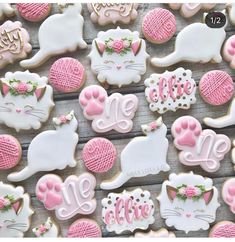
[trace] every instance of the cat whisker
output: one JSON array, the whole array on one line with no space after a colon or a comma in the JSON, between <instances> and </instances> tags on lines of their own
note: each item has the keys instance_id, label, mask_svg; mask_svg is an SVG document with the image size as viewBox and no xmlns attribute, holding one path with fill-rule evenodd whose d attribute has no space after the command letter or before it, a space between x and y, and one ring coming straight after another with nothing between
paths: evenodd
<instances>
[{"instance_id":1,"label":"cat whisker","mask_svg":"<svg viewBox=\"0 0 235 242\"><path fill-rule=\"evenodd\" d=\"M180 213L174 210L170 209L166 209L162 212L167 212L171 213L180 214Z\"/></svg>"},{"instance_id":2,"label":"cat whisker","mask_svg":"<svg viewBox=\"0 0 235 242\"><path fill-rule=\"evenodd\" d=\"M9 227L9 229L19 231L19 232L23 232L23 230L17 228L11 227Z\"/></svg>"},{"instance_id":3,"label":"cat whisker","mask_svg":"<svg viewBox=\"0 0 235 242\"><path fill-rule=\"evenodd\" d=\"M208 219L208 221L205 217L205 219L198 217L195 216L196 219L204 221L209 223L210 221L211 220L213 219Z\"/></svg>"},{"instance_id":4,"label":"cat whisker","mask_svg":"<svg viewBox=\"0 0 235 242\"><path fill-rule=\"evenodd\" d=\"M102 67L104 68L99 68L93 69L96 71L107 70L111 70L113 68L109 67Z\"/></svg>"},{"instance_id":5,"label":"cat whisker","mask_svg":"<svg viewBox=\"0 0 235 242\"><path fill-rule=\"evenodd\" d=\"M180 217L182 215L174 214L162 214L163 217Z\"/></svg>"},{"instance_id":6,"label":"cat whisker","mask_svg":"<svg viewBox=\"0 0 235 242\"><path fill-rule=\"evenodd\" d=\"M12 112L9 110L1 110L0 108L0 112L4 113L5 112Z\"/></svg>"},{"instance_id":7,"label":"cat whisker","mask_svg":"<svg viewBox=\"0 0 235 242\"><path fill-rule=\"evenodd\" d=\"M31 111L26 111L26 112L38 114L37 113L39 114L46 115L46 113L41 111L29 110Z\"/></svg>"},{"instance_id":8,"label":"cat whisker","mask_svg":"<svg viewBox=\"0 0 235 242\"><path fill-rule=\"evenodd\" d=\"M126 67L126 69L130 70L141 71L141 67L140 69L136 68L134 68L128 67L130 68Z\"/></svg>"},{"instance_id":9,"label":"cat whisker","mask_svg":"<svg viewBox=\"0 0 235 242\"><path fill-rule=\"evenodd\" d=\"M33 116L39 118L39 120L43 118L38 115L30 113L25 112L25 114Z\"/></svg>"},{"instance_id":10,"label":"cat whisker","mask_svg":"<svg viewBox=\"0 0 235 242\"><path fill-rule=\"evenodd\" d=\"M195 217L200 218L205 218L214 219L214 217L210 215L195 215Z\"/></svg>"}]
</instances>

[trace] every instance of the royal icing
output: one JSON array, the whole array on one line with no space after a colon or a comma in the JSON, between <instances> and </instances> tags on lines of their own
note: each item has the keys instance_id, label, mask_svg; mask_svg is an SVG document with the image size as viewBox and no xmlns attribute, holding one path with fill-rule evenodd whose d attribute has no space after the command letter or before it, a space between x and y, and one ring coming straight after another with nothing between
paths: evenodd
<instances>
[{"instance_id":1,"label":"royal icing","mask_svg":"<svg viewBox=\"0 0 235 242\"><path fill-rule=\"evenodd\" d=\"M192 79L192 74L191 70L186 70L183 68L179 68L173 71L166 71L161 74L152 74L149 78L145 80L145 85L146 87L145 92L146 100L150 103L149 107L152 112L156 111L161 114L165 113L169 110L173 111L177 111L179 109L189 109L191 104L194 104L196 101L195 92L196 94L196 84L193 78Z\"/></svg>"},{"instance_id":2,"label":"royal icing","mask_svg":"<svg viewBox=\"0 0 235 242\"><path fill-rule=\"evenodd\" d=\"M229 207L232 213L235 214L235 178L231 178L227 180L226 181L223 185L222 190L222 197L224 201Z\"/></svg>"},{"instance_id":3,"label":"royal icing","mask_svg":"<svg viewBox=\"0 0 235 242\"><path fill-rule=\"evenodd\" d=\"M31 59L24 60L19 63L24 68L34 68L44 63L48 59L52 56L62 54L68 51L70 52L75 51L78 47L82 49L86 48L87 46L86 42L83 39L83 28L84 20L81 14L82 7L81 3L74 3L76 4L69 3L64 4L59 4L62 10L62 14L55 14L47 18L41 25L38 32L38 36L40 49Z\"/></svg>"},{"instance_id":4,"label":"royal icing","mask_svg":"<svg viewBox=\"0 0 235 242\"><path fill-rule=\"evenodd\" d=\"M79 102L84 114L85 118L92 121L92 126L93 130L99 133L107 132L111 130L115 130L120 133L126 133L131 131L133 126L133 122L132 120L138 107L138 99L134 94L123 95L119 93L114 93L108 97L106 90L102 87L97 85L92 85L83 89L79 97Z\"/></svg>"},{"instance_id":5,"label":"royal icing","mask_svg":"<svg viewBox=\"0 0 235 242\"><path fill-rule=\"evenodd\" d=\"M29 43L30 38L28 33L26 29L22 28L22 24L18 21L14 22L10 21L6 21L5 23L0 26L0 70L8 64L11 64L18 60L22 59L26 57L28 53L30 53L32 49L32 47Z\"/></svg>"},{"instance_id":6,"label":"royal icing","mask_svg":"<svg viewBox=\"0 0 235 242\"><path fill-rule=\"evenodd\" d=\"M157 231L153 231L151 230L147 233L139 232L135 233L134 237L137 238L174 238L176 237L174 233L173 232L169 232L167 229L163 228L162 228Z\"/></svg>"},{"instance_id":7,"label":"royal icing","mask_svg":"<svg viewBox=\"0 0 235 242\"><path fill-rule=\"evenodd\" d=\"M137 14L138 3L88 3L87 5L88 9L91 14L90 17L93 23L97 23L102 26L106 25L111 23L114 24L118 23L127 24L136 19L138 14L138 12Z\"/></svg>"},{"instance_id":8,"label":"royal icing","mask_svg":"<svg viewBox=\"0 0 235 242\"><path fill-rule=\"evenodd\" d=\"M235 3L231 3L227 5L227 9L229 14L229 19L232 24L235 25Z\"/></svg>"},{"instance_id":9,"label":"royal icing","mask_svg":"<svg viewBox=\"0 0 235 242\"><path fill-rule=\"evenodd\" d=\"M224 45L223 48L223 56L224 60L230 63L230 67L233 69L235 69L235 35L230 36L227 40L226 40Z\"/></svg>"},{"instance_id":10,"label":"royal icing","mask_svg":"<svg viewBox=\"0 0 235 242\"><path fill-rule=\"evenodd\" d=\"M210 224L214 222L216 217L216 210L220 205L218 202L218 193L217 189L213 185L212 179L202 177L191 172L189 173L182 173L178 175L172 173L169 177L169 180L164 181L162 185L161 193L158 197L160 204L160 213L161 217L165 219L166 225L170 227L174 226L178 230L182 230L187 233L190 231L206 230L209 228Z\"/></svg>"},{"instance_id":11,"label":"royal icing","mask_svg":"<svg viewBox=\"0 0 235 242\"><path fill-rule=\"evenodd\" d=\"M235 224L233 222L227 221L222 221L220 222L215 224L210 231L209 236L209 237L218 238L234 238L235 236Z\"/></svg>"},{"instance_id":12,"label":"royal icing","mask_svg":"<svg viewBox=\"0 0 235 242\"><path fill-rule=\"evenodd\" d=\"M150 224L153 224L155 220L154 216L154 204L150 196L150 192L139 188L129 192L124 190L122 193L109 193L108 196L101 201L102 205L102 218L108 232L114 232L118 234L122 233L124 231L129 231L133 232L136 229L142 229L144 230L148 228Z\"/></svg>"},{"instance_id":13,"label":"royal icing","mask_svg":"<svg viewBox=\"0 0 235 242\"><path fill-rule=\"evenodd\" d=\"M182 61L193 62L199 62L206 63L212 61L219 64L222 60L221 53L220 55L221 48L226 36L225 28L227 24L220 28L211 28L204 23L192 23L194 24L187 25L184 29L180 31L176 38L175 47L174 52L165 57L160 58L156 57L151 59L151 63L155 66L163 67L170 66ZM207 14L204 14L205 18Z\"/></svg>"},{"instance_id":14,"label":"royal icing","mask_svg":"<svg viewBox=\"0 0 235 242\"><path fill-rule=\"evenodd\" d=\"M200 165L202 169L208 172L213 172L217 171L220 167L220 161L224 158L225 154L229 152L231 147L231 143L230 139L226 136L221 134L217 134L212 130L207 129L203 131L201 125L193 116L182 116L173 123L171 131L174 138L174 144L178 150L182 150L179 154L179 159L182 164L189 166L195 166Z\"/></svg>"},{"instance_id":15,"label":"royal icing","mask_svg":"<svg viewBox=\"0 0 235 242\"><path fill-rule=\"evenodd\" d=\"M41 238L50 237L58 237L59 233L59 231L57 225L52 221L50 217L48 217L48 219L43 223L37 227L36 227L32 229L33 234L37 237L43 237Z\"/></svg>"},{"instance_id":16,"label":"royal icing","mask_svg":"<svg viewBox=\"0 0 235 242\"><path fill-rule=\"evenodd\" d=\"M193 16L201 10L209 10L215 7L217 5L213 3L169 3L170 8L176 10L180 10L181 15L186 18L189 18Z\"/></svg>"},{"instance_id":17,"label":"royal icing","mask_svg":"<svg viewBox=\"0 0 235 242\"><path fill-rule=\"evenodd\" d=\"M33 213L30 204L30 198L28 194L24 193L24 188L19 186L15 187L11 185L5 184L2 182L0 182L0 237L23 237L25 232L29 229L30 225L30 219Z\"/></svg>"},{"instance_id":18,"label":"royal icing","mask_svg":"<svg viewBox=\"0 0 235 242\"><path fill-rule=\"evenodd\" d=\"M121 172L111 181L105 181L101 183L100 188L108 190L117 188L121 186L131 178L134 177L141 177L146 176L152 174L157 174L162 171L166 172L170 170L170 168L166 161L167 152L168 148L168 141L166 137L167 132L167 128L160 117L158 120L154 121L147 125L141 125L142 131L146 136L136 137L128 143L121 153L120 160L121 158ZM142 161L144 156L144 162Z\"/></svg>"},{"instance_id":19,"label":"royal icing","mask_svg":"<svg viewBox=\"0 0 235 242\"><path fill-rule=\"evenodd\" d=\"M91 53L89 55L91 62L91 68L93 72L97 75L98 80L102 83L106 82L111 85L116 85L120 87L124 85L127 85L133 82L136 83L140 81L142 76L146 71L146 62L148 55L146 52L146 45L143 39L139 38L139 34L137 31L133 32L127 29L120 29L119 27L116 29L111 29L105 32L99 32L97 38L93 40Z\"/></svg>"},{"instance_id":20,"label":"royal icing","mask_svg":"<svg viewBox=\"0 0 235 242\"><path fill-rule=\"evenodd\" d=\"M1 78L0 83L0 113L3 113L0 116L0 122L12 128L16 129L17 132L21 130L38 129L40 128L42 123L48 120L50 112L54 105L53 98L53 91L51 86L47 85L47 77L41 77L35 73L31 73L28 71L22 72L18 71L13 73L11 72L7 72L4 78Z\"/></svg>"},{"instance_id":21,"label":"royal icing","mask_svg":"<svg viewBox=\"0 0 235 242\"><path fill-rule=\"evenodd\" d=\"M11 17L15 15L15 11L11 6L9 3L0 3L0 20L4 19L6 15L6 17Z\"/></svg>"},{"instance_id":22,"label":"royal icing","mask_svg":"<svg viewBox=\"0 0 235 242\"><path fill-rule=\"evenodd\" d=\"M96 199L94 198L96 181L95 177L89 173L84 173L83 175L77 176L72 175L66 178L64 182L62 180L58 175L48 174L41 177L37 183L35 192L37 197L44 205L46 209L51 210L55 210L56 217L60 220L66 220L73 217L78 214L87 215L93 213L96 208Z\"/></svg>"},{"instance_id":23,"label":"royal icing","mask_svg":"<svg viewBox=\"0 0 235 242\"><path fill-rule=\"evenodd\" d=\"M78 123L74 115L73 110L67 115L63 115L57 118L53 118L53 122L56 130L45 131L39 134L33 139L28 148L28 156L27 154L28 165L21 171L9 174L7 178L9 181L16 182L24 180L28 178L34 174L40 171L51 171L57 169L61 170L66 168L66 166L75 167L77 163L74 157L76 146L78 142L78 135L76 132L78 127Z\"/></svg>"}]
</instances>

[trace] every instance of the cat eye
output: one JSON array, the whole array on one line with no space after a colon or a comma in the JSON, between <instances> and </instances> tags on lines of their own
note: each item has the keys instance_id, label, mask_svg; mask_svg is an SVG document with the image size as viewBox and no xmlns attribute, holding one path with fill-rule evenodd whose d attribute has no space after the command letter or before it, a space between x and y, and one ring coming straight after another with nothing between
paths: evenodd
<instances>
[{"instance_id":1,"label":"cat eye","mask_svg":"<svg viewBox=\"0 0 235 242\"><path fill-rule=\"evenodd\" d=\"M205 210L201 209L197 209L192 212L205 212Z\"/></svg>"},{"instance_id":2,"label":"cat eye","mask_svg":"<svg viewBox=\"0 0 235 242\"><path fill-rule=\"evenodd\" d=\"M132 64L136 62L132 60L128 60L123 62L124 63L131 63Z\"/></svg>"},{"instance_id":3,"label":"cat eye","mask_svg":"<svg viewBox=\"0 0 235 242\"><path fill-rule=\"evenodd\" d=\"M15 104L11 102L7 102L3 104L8 105L15 106Z\"/></svg>"},{"instance_id":4,"label":"cat eye","mask_svg":"<svg viewBox=\"0 0 235 242\"><path fill-rule=\"evenodd\" d=\"M28 109L29 110L33 109L33 106L29 105L24 106L24 109Z\"/></svg>"},{"instance_id":5,"label":"cat eye","mask_svg":"<svg viewBox=\"0 0 235 242\"><path fill-rule=\"evenodd\" d=\"M184 211L184 209L179 207L176 207L173 209L178 210Z\"/></svg>"},{"instance_id":6,"label":"cat eye","mask_svg":"<svg viewBox=\"0 0 235 242\"><path fill-rule=\"evenodd\" d=\"M115 64L115 62L111 60L106 60L105 59L104 64L106 64L110 63Z\"/></svg>"}]
</instances>

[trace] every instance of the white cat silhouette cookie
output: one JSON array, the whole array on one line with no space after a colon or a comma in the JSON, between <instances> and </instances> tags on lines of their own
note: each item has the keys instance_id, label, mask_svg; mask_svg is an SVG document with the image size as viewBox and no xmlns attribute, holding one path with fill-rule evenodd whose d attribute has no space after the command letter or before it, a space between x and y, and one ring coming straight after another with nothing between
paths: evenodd
<instances>
[{"instance_id":1,"label":"white cat silhouette cookie","mask_svg":"<svg viewBox=\"0 0 235 242\"><path fill-rule=\"evenodd\" d=\"M188 25L183 29L182 29L176 37L175 48L174 52L165 57L160 58L158 57L151 59L151 63L155 66L162 67L170 66L182 61L191 62L195 62L206 63L210 61L217 63L220 63L222 60L221 53L220 55L221 48L226 36L225 28L227 24L220 28L212 28L208 27L205 23L195 23ZM205 18L207 14L205 12L204 17Z\"/></svg>"},{"instance_id":2,"label":"white cat silhouette cookie","mask_svg":"<svg viewBox=\"0 0 235 242\"><path fill-rule=\"evenodd\" d=\"M148 125L142 125L142 131L147 136L136 137L131 141L127 145L124 149L121 154L121 171L113 180L109 181L105 181L101 183L100 188L107 190L119 188L121 186L131 178L134 177L141 177L146 176L150 174L157 174L162 171L166 172L170 170L170 168L166 161L167 152L168 148L168 141L166 137L167 129L166 125L162 121L161 116L158 120L153 122ZM143 157L145 158L143 162Z\"/></svg>"},{"instance_id":3,"label":"white cat silhouette cookie","mask_svg":"<svg viewBox=\"0 0 235 242\"><path fill-rule=\"evenodd\" d=\"M211 223L215 222L216 216L216 210L220 205L218 201L218 193L217 188L213 186L213 181L209 178L205 178L192 172L188 173L182 173L178 175L172 173L169 177L169 180L164 181L162 185L161 194L157 198L160 203L160 213L161 217L165 219L166 226L172 227L174 226L176 230L181 230L187 233L190 231L207 230L209 229Z\"/></svg>"},{"instance_id":4,"label":"white cat silhouette cookie","mask_svg":"<svg viewBox=\"0 0 235 242\"><path fill-rule=\"evenodd\" d=\"M9 3L0 3L0 20L2 20L6 17L11 17L15 15L15 11L11 6Z\"/></svg>"},{"instance_id":5,"label":"white cat silhouette cookie","mask_svg":"<svg viewBox=\"0 0 235 242\"><path fill-rule=\"evenodd\" d=\"M91 53L89 55L91 62L91 68L93 72L97 75L98 80L102 83L106 82L110 85L116 85L120 87L124 85L127 85L133 82L136 83L140 81L142 76L146 71L146 59L148 58L148 54L146 52L146 45L144 40L139 37L139 33L137 31L133 32L127 29L120 29L119 27L116 29L111 29L105 32L99 32L97 38L93 40Z\"/></svg>"},{"instance_id":6,"label":"white cat silhouette cookie","mask_svg":"<svg viewBox=\"0 0 235 242\"><path fill-rule=\"evenodd\" d=\"M74 4L70 3L65 4L60 4L62 10L62 14L55 14L47 18L41 25L38 32L38 37L39 41L40 49L31 59L24 60L19 63L24 68L34 68L42 64L53 55L57 55L62 54L68 51L69 52L75 51L78 47L82 49L86 48L87 46L86 42L83 39L83 28L84 20L81 14L82 8L81 3L76 3Z\"/></svg>"},{"instance_id":7,"label":"white cat silhouette cookie","mask_svg":"<svg viewBox=\"0 0 235 242\"><path fill-rule=\"evenodd\" d=\"M78 123L74 115L73 110L67 115L63 115L57 118L53 118L53 120L56 130L45 131L39 134L34 138L29 146L27 158L28 158L28 165L22 170L18 172L9 174L7 178L9 181L16 182L24 180L28 178L34 174L40 171L51 171L57 169L61 170L66 168L66 166L75 167L77 163L74 157L75 148L78 142L78 135L76 131L78 127Z\"/></svg>"},{"instance_id":8,"label":"white cat silhouette cookie","mask_svg":"<svg viewBox=\"0 0 235 242\"><path fill-rule=\"evenodd\" d=\"M16 129L16 131L34 129L39 129L42 123L47 121L49 116L50 112L54 105L53 98L53 90L51 86L47 84L47 77L41 77L35 73L31 73L28 71L22 72L18 71L14 73L10 72L6 73L4 78L0 79L0 122L12 128Z\"/></svg>"}]
</instances>

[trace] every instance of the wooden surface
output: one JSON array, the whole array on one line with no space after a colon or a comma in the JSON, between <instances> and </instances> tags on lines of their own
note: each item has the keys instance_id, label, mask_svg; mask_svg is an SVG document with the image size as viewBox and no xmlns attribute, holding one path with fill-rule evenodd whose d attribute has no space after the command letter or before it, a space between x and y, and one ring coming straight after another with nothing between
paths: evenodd
<instances>
[{"instance_id":1,"label":"wooden surface","mask_svg":"<svg viewBox=\"0 0 235 242\"><path fill-rule=\"evenodd\" d=\"M171 126L174 120L183 115L192 115L201 122L205 116L216 117L226 113L228 105L217 107L211 106L202 101L197 91L197 102L192 106L190 110L180 110L176 112L168 112L163 115L163 119L168 128L168 137L170 145L168 152L168 163L172 169L168 172L137 179L132 179L115 192L121 192L125 189L132 190L138 187L149 190L156 205L155 215L156 221L149 229L156 230L162 227L166 227L164 220L160 218L159 211L159 207L156 198L160 191L162 182L166 179L170 173L188 172L192 169L195 173L213 178L214 184L221 192L222 183L228 178L234 176L233 166L231 161L230 152L221 163L221 167L219 171L213 174L208 174L198 167L186 167L179 163L177 156L177 151L173 146L170 131ZM13 170L20 170L26 165L26 161L27 148L33 137L44 130L53 129L51 118L60 114L68 113L70 110L74 109L79 122L79 143L76 152L76 156L78 163L76 168L68 168L62 171L53 172L60 175L63 179L70 175L74 174L78 175L86 171L81 158L81 152L85 143L92 138L99 135L92 131L90 123L83 117L81 109L78 103L78 99L79 93L62 94L55 92L54 97L56 105L50 116L49 120L43 126L40 130L34 130L17 133L13 130L1 125L0 128L0 134L11 134L19 139L23 148L23 157L21 163ZM124 87L120 89L116 87L108 87L108 93L119 92L123 94L130 93L136 94L139 99L139 108L134 119L134 126L132 132L125 134L119 134L115 132L111 132L101 135L111 140L116 147L119 154L128 142L135 136L142 135L140 125L151 122L159 116L151 112L148 107L148 104L144 96L144 85L143 81L154 72L162 73L166 70L162 68L153 68L149 62L146 74L142 76L141 82ZM54 213L46 210L41 202L36 199L34 190L37 180L46 173L39 173L23 182L17 183L17 185L22 185L31 197L32 205L35 212L32 218L32 228L40 223L44 222L48 216L53 217L58 223L61 230L62 236L65 236L68 226L74 221L82 216L78 215L71 219L63 222L59 221L55 218ZM90 20L88 11L84 3L83 10L83 15L85 20L84 35L85 40L88 44L87 50L77 50L76 52L63 55L77 58L86 68L86 82L85 86L92 84L99 84L95 76L91 73L89 60L87 57L90 51L92 41L100 30L106 30L114 26L110 26L100 27L93 24ZM180 30L185 26L194 22L200 22L202 17L202 12L187 20L180 16L178 11L174 11L177 21L177 33L171 40L164 44L160 45L156 45L152 44L147 41L147 51L151 57L156 56L164 56L172 51L174 47L175 37ZM112 178L119 170L119 161L118 159L111 171L103 175L96 175L97 179L96 196L98 206L94 214L88 217L95 219L101 227L104 237L118 236L113 233L108 233L101 219L101 199L105 197L108 192L100 190L99 185L102 180ZM217 69L224 70L234 77L234 73L229 67L227 63L223 62L219 64L202 64L182 63L169 67L169 71L181 66L192 70L194 79L198 82L203 74L210 70ZM143 17L148 11L156 7L161 7L168 8L167 4L140 4L138 11L139 13L137 20L133 23L127 26L119 26L123 28L128 28L141 32L141 25ZM11 19L22 21L24 27L29 31L33 48L33 54L38 51L38 46L37 34L40 24L26 22L18 16ZM220 198L221 205L217 212L217 221L226 220L233 220L234 216ZM208 237L208 231L191 232L187 234L181 231L176 231L172 228L167 229L174 231L177 237ZM40 75L48 75L49 68L53 62L61 56L52 58L39 68L32 70ZM232 141L235 137L234 127L224 128L215 132L228 135ZM2 77L6 71L22 70L18 64L8 66L0 72ZM235 28L229 24L226 29L227 34L227 38L234 33ZM12 171L0 172L0 180L7 182L6 177ZM124 232L121 236L131 236L130 232ZM28 237L32 236L31 229L25 235ZM219 5L216 9L222 10L225 5ZM57 6L53 5L53 12L57 12Z\"/></svg>"}]
</instances>

